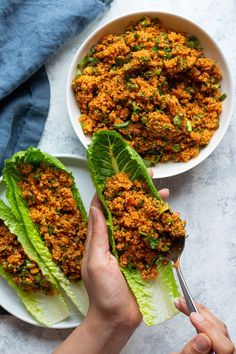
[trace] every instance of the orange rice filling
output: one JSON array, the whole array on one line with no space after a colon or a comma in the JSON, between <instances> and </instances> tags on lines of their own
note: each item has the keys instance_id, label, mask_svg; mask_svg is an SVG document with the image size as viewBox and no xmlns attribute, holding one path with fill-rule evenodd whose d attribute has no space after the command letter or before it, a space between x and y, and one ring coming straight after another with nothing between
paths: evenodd
<instances>
[{"instance_id":1,"label":"orange rice filling","mask_svg":"<svg viewBox=\"0 0 236 354\"><path fill-rule=\"evenodd\" d=\"M96 132L104 130L117 130L129 144L149 163L154 164L167 161L185 162L197 156L201 148L208 144L211 138L219 126L219 117L222 107L221 101L227 96L220 91L221 70L213 59L205 57L203 51L199 46L198 39L163 27L158 20L147 17L135 24L128 26L123 34L106 34L100 40L89 52L85 58L78 64L78 71L72 82L72 86L81 114L80 121L85 135L92 135Z\"/></svg>"},{"instance_id":2,"label":"orange rice filling","mask_svg":"<svg viewBox=\"0 0 236 354\"><path fill-rule=\"evenodd\" d=\"M49 250L52 256L53 261L58 265L66 276L72 280L77 280L81 279L81 261L84 249L84 245L86 237L87 227L87 223L83 218L82 214L79 209L73 196L72 189L73 181L71 176L67 173L53 167L48 167L43 164L36 166L28 164L20 164L18 168L21 180L18 184L22 191L22 195L29 209L31 217L38 227L41 236Z\"/></svg>"},{"instance_id":3,"label":"orange rice filling","mask_svg":"<svg viewBox=\"0 0 236 354\"><path fill-rule=\"evenodd\" d=\"M178 214L171 211L166 203L153 197L145 181L136 180L132 181L126 173L121 172L107 179L104 192L112 217L114 229L114 236L120 264L123 268L136 269L141 273L142 278L147 279L154 279L158 275L157 266L161 259L164 260L166 254L175 238L185 236L185 222L181 220Z\"/></svg>"},{"instance_id":4,"label":"orange rice filling","mask_svg":"<svg viewBox=\"0 0 236 354\"><path fill-rule=\"evenodd\" d=\"M0 263L5 271L11 275L13 282L27 292L41 292L48 295L53 295L55 291L49 281L45 277L35 262L29 259L18 240L16 235L12 234L8 228L1 219L0 222Z\"/></svg>"}]
</instances>

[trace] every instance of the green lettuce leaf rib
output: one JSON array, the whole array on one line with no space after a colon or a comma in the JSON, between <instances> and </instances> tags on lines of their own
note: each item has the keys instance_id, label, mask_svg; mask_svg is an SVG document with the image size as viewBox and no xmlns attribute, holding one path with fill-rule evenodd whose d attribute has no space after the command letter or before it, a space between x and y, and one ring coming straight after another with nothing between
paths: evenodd
<instances>
[{"instance_id":1,"label":"green lettuce leaf rib","mask_svg":"<svg viewBox=\"0 0 236 354\"><path fill-rule=\"evenodd\" d=\"M24 226L18 222L12 213L10 208L0 199L0 218L9 229L10 231L16 235L24 250L30 259L36 262L44 275L51 283L58 292L52 296L47 296L41 293L27 293L12 280L12 276L4 270L0 263L0 274L17 293L19 297L24 304L26 308L37 321L49 327L58 322L64 319L70 315L70 312L62 295L60 292L58 284L48 269L41 260L27 236Z\"/></svg>"},{"instance_id":2,"label":"green lettuce leaf rib","mask_svg":"<svg viewBox=\"0 0 236 354\"><path fill-rule=\"evenodd\" d=\"M88 300L87 295L79 281L75 283L69 280L53 260L49 251L41 237L36 224L32 220L27 206L21 194L21 190L18 186L17 183L20 179L16 166L22 163L27 163L37 165L42 162L47 166L51 166L67 172L71 176L73 181L72 192L78 206L78 207L82 214L84 219L87 220L87 215L73 177L70 171L56 158L43 152L36 148L31 147L25 151L19 152L13 155L10 159L6 160L4 169L3 170L3 179L7 187L7 191L6 195L15 216L24 226L29 239L42 260L51 273L56 279L67 295L83 315L87 314L88 304Z\"/></svg>"},{"instance_id":3,"label":"green lettuce leaf rib","mask_svg":"<svg viewBox=\"0 0 236 354\"><path fill-rule=\"evenodd\" d=\"M141 157L127 144L117 132L109 131L103 131L93 135L92 143L88 146L87 153L88 164L93 182L106 212L110 243L114 255L118 258L114 238L114 232L113 228L112 217L103 194L107 178L112 176L118 172L123 171L129 174L132 180L138 179L146 181L154 197L160 200L162 200L150 177ZM150 326L160 323L172 317L178 312L173 303L174 299L180 296L179 289L175 280L171 264L170 263L166 266L158 265L158 270L159 274L156 280L146 281L142 279L140 273L137 271L128 270L127 268L120 267L128 283L136 298L143 316L144 322Z\"/></svg>"}]
</instances>

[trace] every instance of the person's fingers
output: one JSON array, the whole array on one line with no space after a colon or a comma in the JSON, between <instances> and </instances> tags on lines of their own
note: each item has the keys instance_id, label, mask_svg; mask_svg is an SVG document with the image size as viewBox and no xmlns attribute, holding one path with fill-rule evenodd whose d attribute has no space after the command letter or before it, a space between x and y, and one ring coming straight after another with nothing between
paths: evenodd
<instances>
[{"instance_id":1,"label":"person's fingers","mask_svg":"<svg viewBox=\"0 0 236 354\"><path fill-rule=\"evenodd\" d=\"M98 193L95 193L91 202L90 210L89 212L88 225L86 238L85 245L85 249L83 255L82 266L85 267L87 263L88 258L88 254L89 250L90 242L92 234L93 224L91 212L91 206L99 206L97 207L101 208L101 203L97 194Z\"/></svg>"},{"instance_id":2,"label":"person's fingers","mask_svg":"<svg viewBox=\"0 0 236 354\"><path fill-rule=\"evenodd\" d=\"M201 313L207 318L216 324L221 330L224 334L225 336L229 337L228 331L226 325L209 311L203 304L197 303L196 304L197 308L200 313ZM186 303L184 298L181 298L174 302L177 309L186 315L189 316L189 311Z\"/></svg>"},{"instance_id":3,"label":"person's fingers","mask_svg":"<svg viewBox=\"0 0 236 354\"><path fill-rule=\"evenodd\" d=\"M210 351L212 347L211 339L210 341L209 337L204 334L201 333L192 338L183 349L180 354L209 354Z\"/></svg>"},{"instance_id":4,"label":"person's fingers","mask_svg":"<svg viewBox=\"0 0 236 354\"><path fill-rule=\"evenodd\" d=\"M84 250L83 255L81 267L82 267L82 271L86 268L88 260L89 247L92 234L93 228L93 223L92 218L91 211L89 211L88 226L86 238L84 246Z\"/></svg>"},{"instance_id":5,"label":"person's fingers","mask_svg":"<svg viewBox=\"0 0 236 354\"><path fill-rule=\"evenodd\" d=\"M165 189L161 189L159 192L160 195L163 200L164 198L164 200L168 198L170 193L168 188L163 188Z\"/></svg>"},{"instance_id":6,"label":"person's fingers","mask_svg":"<svg viewBox=\"0 0 236 354\"><path fill-rule=\"evenodd\" d=\"M98 257L102 256L106 255L105 254L109 249L109 244L108 233L105 216L104 215L101 208L96 207L98 206L91 205L92 225L92 233L89 248L89 256L92 259L98 260Z\"/></svg>"},{"instance_id":7,"label":"person's fingers","mask_svg":"<svg viewBox=\"0 0 236 354\"><path fill-rule=\"evenodd\" d=\"M217 353L224 354L233 354L235 350L235 348L233 344L225 335L219 327L211 320L206 317L201 313L198 313L194 312L190 314L190 319L193 325L196 329L197 331L205 334L210 338L212 342L212 346L213 350Z\"/></svg>"},{"instance_id":8,"label":"person's fingers","mask_svg":"<svg viewBox=\"0 0 236 354\"><path fill-rule=\"evenodd\" d=\"M95 193L92 200L91 205L92 206L94 206L101 210L103 213L103 209L102 204L97 193Z\"/></svg>"}]
</instances>

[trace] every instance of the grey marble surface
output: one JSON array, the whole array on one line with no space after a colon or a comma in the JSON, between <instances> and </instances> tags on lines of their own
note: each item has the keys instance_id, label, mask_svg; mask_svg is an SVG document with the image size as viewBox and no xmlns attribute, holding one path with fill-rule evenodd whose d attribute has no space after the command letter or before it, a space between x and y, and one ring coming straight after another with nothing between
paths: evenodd
<instances>
[{"instance_id":1,"label":"grey marble surface","mask_svg":"<svg viewBox=\"0 0 236 354\"><path fill-rule=\"evenodd\" d=\"M188 220L188 229L189 237L184 255L182 260L184 273L195 298L205 304L228 325L232 339L236 342L236 228L236 147L235 142L236 132L235 113L228 132L219 146L209 158L193 170L173 178L168 178L157 183L159 187L167 186L171 189L170 203L175 210L180 210L183 217ZM236 0L167 0L163 1L155 0L114 0L110 11L92 24L79 36L68 43L51 59L47 66L51 87L51 106L45 130L40 143L40 148L51 153L61 152L84 155L84 150L73 130L68 117L65 98L65 89L68 67L75 52L85 38L99 25L109 19L136 10L154 10L171 12L185 16L203 26L222 48L231 66L232 72L236 73ZM0 354L7 354L31 354L50 353L71 332L67 330L53 330L34 327L10 316L1 316L0 325ZM142 324L123 350L122 354L155 353L163 354L180 350L189 338L195 334L187 318L181 314L161 325L149 328Z\"/></svg>"}]
</instances>

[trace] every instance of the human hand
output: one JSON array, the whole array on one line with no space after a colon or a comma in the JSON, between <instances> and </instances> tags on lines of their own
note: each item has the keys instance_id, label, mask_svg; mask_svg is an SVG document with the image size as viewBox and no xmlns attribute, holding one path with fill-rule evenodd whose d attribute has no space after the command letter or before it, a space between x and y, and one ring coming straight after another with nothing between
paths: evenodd
<instances>
[{"instance_id":1,"label":"human hand","mask_svg":"<svg viewBox=\"0 0 236 354\"><path fill-rule=\"evenodd\" d=\"M96 193L91 204L89 217L88 230L84 254L82 264L82 277L89 296L89 308L87 318L99 318L99 321L107 322L111 324L121 325L134 330L140 323L142 318L137 304L120 270L116 258L110 253L107 227L101 203ZM169 189L163 189L159 192L164 200L169 196Z\"/></svg>"},{"instance_id":2,"label":"human hand","mask_svg":"<svg viewBox=\"0 0 236 354\"><path fill-rule=\"evenodd\" d=\"M171 353L174 354L206 354L214 352L217 354L236 354L236 350L234 345L230 339L226 325L211 313L205 306L201 304L196 304L199 312L198 314L194 312L190 314L189 313L185 300L181 298L180 300L175 303L175 305L179 311L190 317L191 322L196 329L199 334L198 334L190 340L181 352L182 353Z\"/></svg>"},{"instance_id":3,"label":"human hand","mask_svg":"<svg viewBox=\"0 0 236 354\"><path fill-rule=\"evenodd\" d=\"M127 285L127 284L119 268L117 260L110 252L108 233L105 216L104 217L102 206L97 194L95 194L91 204L89 216L88 229L84 254L82 262L82 276L89 298L89 308L87 318L97 318L102 323L107 322L109 325L129 327L134 330L141 322L142 318L137 304Z\"/></svg>"}]
</instances>

